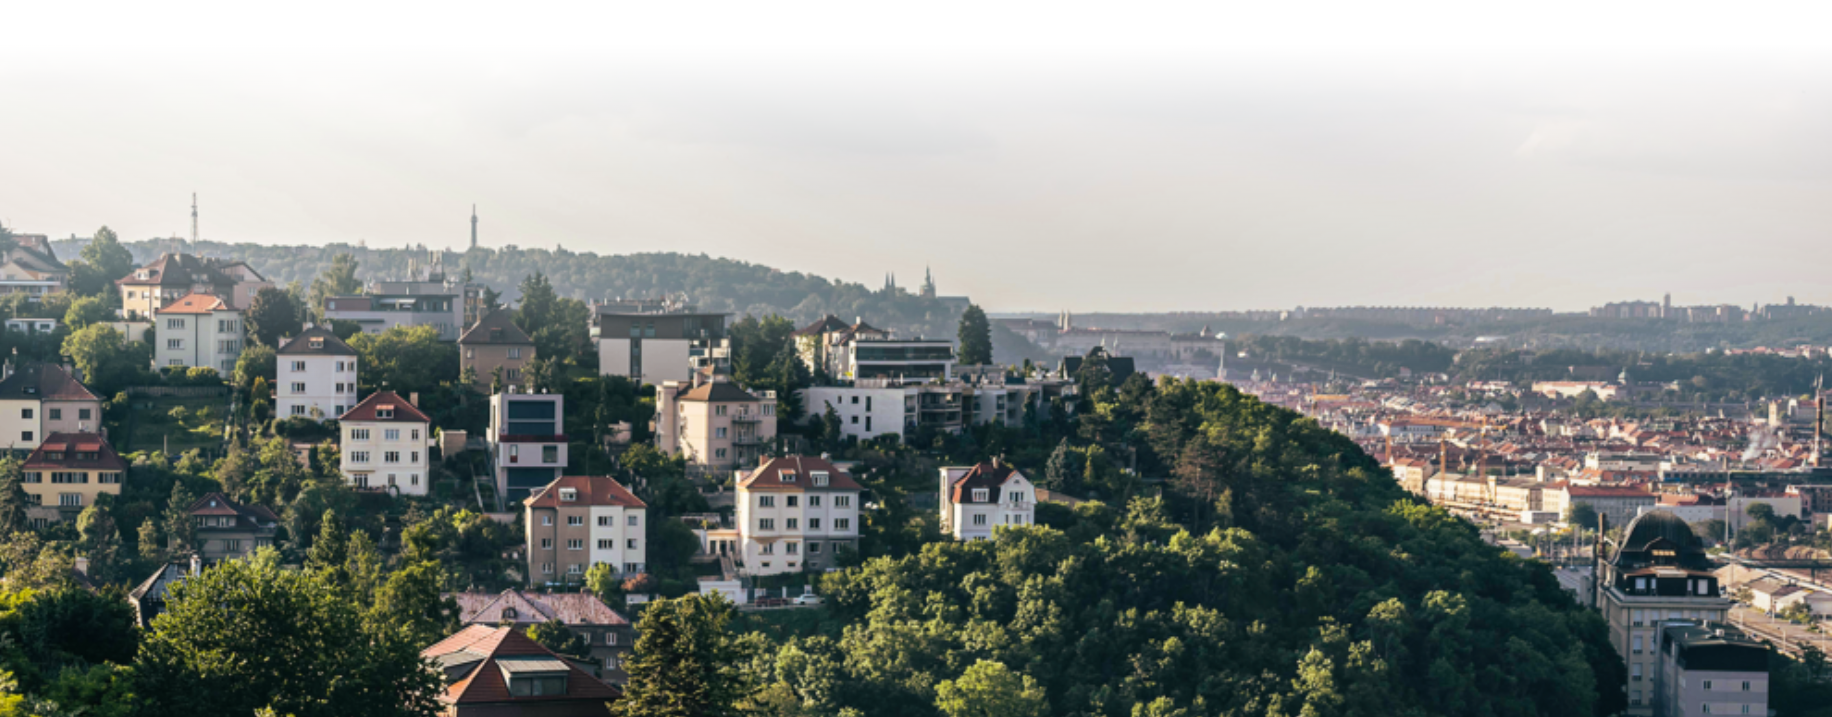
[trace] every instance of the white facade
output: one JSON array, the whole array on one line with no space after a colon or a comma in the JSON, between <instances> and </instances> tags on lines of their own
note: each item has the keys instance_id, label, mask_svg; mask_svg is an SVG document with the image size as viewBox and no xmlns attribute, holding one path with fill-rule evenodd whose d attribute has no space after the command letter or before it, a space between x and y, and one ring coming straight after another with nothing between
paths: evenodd
<instances>
[{"instance_id":1,"label":"white facade","mask_svg":"<svg viewBox=\"0 0 1832 717\"><path fill-rule=\"evenodd\" d=\"M914 387L893 386L879 387L833 386L809 387L803 391L803 405L806 417L817 421L822 419L829 404L839 416L844 435L865 441L886 434L903 436L913 425L918 389Z\"/></svg>"},{"instance_id":2,"label":"white facade","mask_svg":"<svg viewBox=\"0 0 1832 717\"><path fill-rule=\"evenodd\" d=\"M617 505L595 505L590 507L589 518L590 528L589 559L591 564L609 564L620 574L631 575L643 573L646 569L646 508Z\"/></svg>"},{"instance_id":3,"label":"white facade","mask_svg":"<svg viewBox=\"0 0 1832 717\"><path fill-rule=\"evenodd\" d=\"M627 337L605 338L597 339L601 374L609 376L640 376L641 382L658 386L667 381L689 381L692 375L692 354L696 339L675 339L642 338L636 353L632 351L633 340ZM640 371L633 371L633 361L640 361Z\"/></svg>"},{"instance_id":4,"label":"white facade","mask_svg":"<svg viewBox=\"0 0 1832 717\"><path fill-rule=\"evenodd\" d=\"M379 390L340 417L340 467L348 482L359 489L390 491L402 495L425 496L430 490L430 421L414 405L391 392Z\"/></svg>"},{"instance_id":5,"label":"white facade","mask_svg":"<svg viewBox=\"0 0 1832 717\"><path fill-rule=\"evenodd\" d=\"M282 418L301 417L321 420L339 417L357 403L358 370L356 356L278 355L276 363L276 415Z\"/></svg>"},{"instance_id":6,"label":"white facade","mask_svg":"<svg viewBox=\"0 0 1832 717\"><path fill-rule=\"evenodd\" d=\"M1023 526L1035 524L1036 487L1020 472L1007 466L981 464L977 466L940 468L942 486L940 508L944 528L957 540L979 540L992 539L996 526Z\"/></svg>"},{"instance_id":7,"label":"white facade","mask_svg":"<svg viewBox=\"0 0 1832 717\"><path fill-rule=\"evenodd\" d=\"M215 310L193 313L168 312L162 308L156 317L155 326L154 368L171 367L209 367L227 375L232 372L245 344L245 337L241 313L233 309L220 308Z\"/></svg>"},{"instance_id":8,"label":"white facade","mask_svg":"<svg viewBox=\"0 0 1832 717\"><path fill-rule=\"evenodd\" d=\"M823 569L832 565L836 554L855 549L859 533L860 489L851 478L824 460L791 456L771 460L737 483L735 517L738 533L738 556L741 572L748 575L768 575Z\"/></svg>"}]
</instances>

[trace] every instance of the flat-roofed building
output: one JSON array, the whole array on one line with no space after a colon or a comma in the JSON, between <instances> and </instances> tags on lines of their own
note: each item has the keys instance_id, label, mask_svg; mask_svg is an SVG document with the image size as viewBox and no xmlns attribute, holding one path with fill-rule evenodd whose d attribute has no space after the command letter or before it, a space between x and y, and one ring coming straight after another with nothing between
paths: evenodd
<instances>
[{"instance_id":1,"label":"flat-roofed building","mask_svg":"<svg viewBox=\"0 0 1832 717\"><path fill-rule=\"evenodd\" d=\"M1680 623L1667 623L1659 632L1658 668L1654 675L1652 707L1655 717L1679 717L1683 715L1768 715L1770 647L1748 637L1736 628L1725 624L1688 620Z\"/></svg>"},{"instance_id":2,"label":"flat-roofed building","mask_svg":"<svg viewBox=\"0 0 1832 717\"><path fill-rule=\"evenodd\" d=\"M609 376L623 376L640 383L659 385L667 381L689 381L698 359L709 357L723 346L726 339L725 314L697 312L690 307L673 307L651 302L614 302L595 306L589 333L598 350L601 374Z\"/></svg>"},{"instance_id":3,"label":"flat-roofed building","mask_svg":"<svg viewBox=\"0 0 1832 717\"><path fill-rule=\"evenodd\" d=\"M568 441L564 428L564 398L561 394L525 393L517 386L508 386L505 393L492 396L490 420L486 440L489 446L498 494L506 501L520 500L557 479L568 464Z\"/></svg>"}]
</instances>

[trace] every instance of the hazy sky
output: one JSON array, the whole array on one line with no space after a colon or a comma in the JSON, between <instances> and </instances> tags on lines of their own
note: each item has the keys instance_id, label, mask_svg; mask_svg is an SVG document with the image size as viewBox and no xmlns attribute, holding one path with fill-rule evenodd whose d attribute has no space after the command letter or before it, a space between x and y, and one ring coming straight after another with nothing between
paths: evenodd
<instances>
[{"instance_id":1,"label":"hazy sky","mask_svg":"<svg viewBox=\"0 0 1832 717\"><path fill-rule=\"evenodd\" d=\"M888 270L912 288L931 264L943 293L966 293L993 310L1208 310L1363 304L1522 305L1569 309L1672 292L1676 303L1832 302L1832 75L1831 10L1791 4L1534 2L1505 13L1466 2L1252 3L1278 9L1195 10L1166 4L814 3L311 3L272 13L251 3L11 3L0 7L0 220L19 231L85 236L104 223L130 239L187 234L190 192L201 194L204 238L226 242L462 246L473 201L481 208L483 242L616 253L673 251L724 256L875 285Z\"/></svg>"}]
</instances>

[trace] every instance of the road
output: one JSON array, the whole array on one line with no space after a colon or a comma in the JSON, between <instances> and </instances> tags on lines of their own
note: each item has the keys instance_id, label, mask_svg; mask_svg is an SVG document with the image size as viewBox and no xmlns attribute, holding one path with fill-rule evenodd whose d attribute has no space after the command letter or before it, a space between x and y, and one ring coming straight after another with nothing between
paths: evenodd
<instances>
[{"instance_id":1,"label":"road","mask_svg":"<svg viewBox=\"0 0 1832 717\"><path fill-rule=\"evenodd\" d=\"M1801 647L1808 645L1816 647L1823 653L1832 652L1832 636L1808 630L1805 626L1794 624L1783 619L1771 617L1756 609L1740 604L1732 607L1730 622L1756 637L1768 640L1785 653L1798 658Z\"/></svg>"}]
</instances>

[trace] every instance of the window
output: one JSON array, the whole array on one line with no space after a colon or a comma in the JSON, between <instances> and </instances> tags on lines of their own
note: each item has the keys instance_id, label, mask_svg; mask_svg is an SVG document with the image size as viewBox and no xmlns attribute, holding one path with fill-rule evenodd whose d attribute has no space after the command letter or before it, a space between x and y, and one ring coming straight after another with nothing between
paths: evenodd
<instances>
[{"instance_id":1,"label":"window","mask_svg":"<svg viewBox=\"0 0 1832 717\"><path fill-rule=\"evenodd\" d=\"M521 347L512 347L508 349L508 359L521 359Z\"/></svg>"},{"instance_id":2,"label":"window","mask_svg":"<svg viewBox=\"0 0 1832 717\"><path fill-rule=\"evenodd\" d=\"M1746 692L1751 691L1751 682L1747 681L1743 681L1741 684L1741 690Z\"/></svg>"},{"instance_id":3,"label":"window","mask_svg":"<svg viewBox=\"0 0 1832 717\"><path fill-rule=\"evenodd\" d=\"M781 482L788 483L797 483L797 476L795 472L791 471L782 471L779 473Z\"/></svg>"},{"instance_id":4,"label":"window","mask_svg":"<svg viewBox=\"0 0 1832 717\"><path fill-rule=\"evenodd\" d=\"M829 474L825 471L815 471L811 473L813 485L817 487L824 487L829 485ZM815 502L811 504L818 506L818 497Z\"/></svg>"},{"instance_id":5,"label":"window","mask_svg":"<svg viewBox=\"0 0 1832 717\"><path fill-rule=\"evenodd\" d=\"M551 550L553 546L552 545L552 538L541 538L541 549L546 550Z\"/></svg>"},{"instance_id":6,"label":"window","mask_svg":"<svg viewBox=\"0 0 1832 717\"><path fill-rule=\"evenodd\" d=\"M291 372L304 372L306 369L306 365L304 361L291 361Z\"/></svg>"},{"instance_id":7,"label":"window","mask_svg":"<svg viewBox=\"0 0 1832 717\"><path fill-rule=\"evenodd\" d=\"M860 404L860 397L855 395L851 397L851 404L856 405Z\"/></svg>"},{"instance_id":8,"label":"window","mask_svg":"<svg viewBox=\"0 0 1832 717\"><path fill-rule=\"evenodd\" d=\"M303 382L293 382L290 386L292 394L303 394L306 390L306 384Z\"/></svg>"},{"instance_id":9,"label":"window","mask_svg":"<svg viewBox=\"0 0 1832 717\"><path fill-rule=\"evenodd\" d=\"M550 513L542 516L542 526L549 526L553 525L553 517Z\"/></svg>"},{"instance_id":10,"label":"window","mask_svg":"<svg viewBox=\"0 0 1832 717\"><path fill-rule=\"evenodd\" d=\"M598 539L596 543L597 550L609 550L614 548L614 540L608 539Z\"/></svg>"},{"instance_id":11,"label":"window","mask_svg":"<svg viewBox=\"0 0 1832 717\"><path fill-rule=\"evenodd\" d=\"M811 507L821 507L822 503L822 497L818 495L813 495L808 497L809 505Z\"/></svg>"},{"instance_id":12,"label":"window","mask_svg":"<svg viewBox=\"0 0 1832 717\"><path fill-rule=\"evenodd\" d=\"M844 518L836 518L834 521L834 527L836 531L846 531L850 529L850 519Z\"/></svg>"},{"instance_id":13,"label":"window","mask_svg":"<svg viewBox=\"0 0 1832 717\"><path fill-rule=\"evenodd\" d=\"M62 411L58 408L48 409L48 416L49 420L56 421L62 420Z\"/></svg>"},{"instance_id":14,"label":"window","mask_svg":"<svg viewBox=\"0 0 1832 717\"><path fill-rule=\"evenodd\" d=\"M794 542L787 542L785 549L785 553L789 555L799 555L798 544Z\"/></svg>"},{"instance_id":15,"label":"window","mask_svg":"<svg viewBox=\"0 0 1832 717\"><path fill-rule=\"evenodd\" d=\"M569 551L584 550L584 543L583 539L569 539L567 542L567 548Z\"/></svg>"},{"instance_id":16,"label":"window","mask_svg":"<svg viewBox=\"0 0 1832 717\"><path fill-rule=\"evenodd\" d=\"M416 464L419 462L419 453L416 451L411 451L409 454L409 462Z\"/></svg>"},{"instance_id":17,"label":"window","mask_svg":"<svg viewBox=\"0 0 1832 717\"><path fill-rule=\"evenodd\" d=\"M21 408L21 419L33 419L35 414L33 408Z\"/></svg>"},{"instance_id":18,"label":"window","mask_svg":"<svg viewBox=\"0 0 1832 717\"><path fill-rule=\"evenodd\" d=\"M350 434L351 441L367 441L370 437L370 433L369 429L351 429Z\"/></svg>"},{"instance_id":19,"label":"window","mask_svg":"<svg viewBox=\"0 0 1832 717\"><path fill-rule=\"evenodd\" d=\"M972 525L978 526L982 526L986 524L986 516L983 514L976 514L972 516Z\"/></svg>"},{"instance_id":20,"label":"window","mask_svg":"<svg viewBox=\"0 0 1832 717\"><path fill-rule=\"evenodd\" d=\"M237 539L224 539L224 545L225 551L231 553L239 553L241 550L241 541Z\"/></svg>"},{"instance_id":21,"label":"window","mask_svg":"<svg viewBox=\"0 0 1832 717\"><path fill-rule=\"evenodd\" d=\"M610 631L605 634L605 644L614 646L618 644L618 637L615 631Z\"/></svg>"},{"instance_id":22,"label":"window","mask_svg":"<svg viewBox=\"0 0 1832 717\"><path fill-rule=\"evenodd\" d=\"M545 574L553 574L553 563L542 563L542 572Z\"/></svg>"},{"instance_id":23,"label":"window","mask_svg":"<svg viewBox=\"0 0 1832 717\"><path fill-rule=\"evenodd\" d=\"M415 474L410 474L410 486L419 486L419 477L417 473L413 473Z\"/></svg>"},{"instance_id":24,"label":"window","mask_svg":"<svg viewBox=\"0 0 1832 717\"><path fill-rule=\"evenodd\" d=\"M542 447L542 462L549 464L558 463L558 446L549 445Z\"/></svg>"},{"instance_id":25,"label":"window","mask_svg":"<svg viewBox=\"0 0 1832 717\"><path fill-rule=\"evenodd\" d=\"M727 416L728 411L728 407L724 405L716 405L714 416Z\"/></svg>"},{"instance_id":26,"label":"window","mask_svg":"<svg viewBox=\"0 0 1832 717\"><path fill-rule=\"evenodd\" d=\"M384 429L384 440L389 441L396 441L400 440L400 433L399 429Z\"/></svg>"},{"instance_id":27,"label":"window","mask_svg":"<svg viewBox=\"0 0 1832 717\"><path fill-rule=\"evenodd\" d=\"M810 518L808 521L809 525L808 526L809 530L819 530L821 519L819 518Z\"/></svg>"},{"instance_id":28,"label":"window","mask_svg":"<svg viewBox=\"0 0 1832 717\"><path fill-rule=\"evenodd\" d=\"M378 419L387 420L394 418L394 411L392 406L385 406L383 407L378 407L376 411L376 416Z\"/></svg>"},{"instance_id":29,"label":"window","mask_svg":"<svg viewBox=\"0 0 1832 717\"><path fill-rule=\"evenodd\" d=\"M420 438L420 429L410 429L410 440L418 441Z\"/></svg>"},{"instance_id":30,"label":"window","mask_svg":"<svg viewBox=\"0 0 1832 717\"><path fill-rule=\"evenodd\" d=\"M234 320L218 319L218 333L233 333L239 330L238 322ZM322 348L322 339L313 339L313 348Z\"/></svg>"},{"instance_id":31,"label":"window","mask_svg":"<svg viewBox=\"0 0 1832 717\"><path fill-rule=\"evenodd\" d=\"M83 495L80 493L61 493L59 496L59 505L63 507L79 507L83 505Z\"/></svg>"},{"instance_id":32,"label":"window","mask_svg":"<svg viewBox=\"0 0 1832 717\"><path fill-rule=\"evenodd\" d=\"M638 549L638 539L631 538L633 539L627 539L626 544L626 548L632 550Z\"/></svg>"},{"instance_id":33,"label":"window","mask_svg":"<svg viewBox=\"0 0 1832 717\"><path fill-rule=\"evenodd\" d=\"M567 572L574 575L581 574L584 568L584 564L580 563L569 565Z\"/></svg>"},{"instance_id":34,"label":"window","mask_svg":"<svg viewBox=\"0 0 1832 717\"><path fill-rule=\"evenodd\" d=\"M855 415L850 417L850 424L856 425L860 423L860 417Z\"/></svg>"},{"instance_id":35,"label":"window","mask_svg":"<svg viewBox=\"0 0 1832 717\"><path fill-rule=\"evenodd\" d=\"M559 497L562 502L573 502L577 500L577 493L576 489L570 488L564 488L559 491ZM577 516L569 517L569 522L579 519ZM575 521L570 524L577 524Z\"/></svg>"},{"instance_id":36,"label":"window","mask_svg":"<svg viewBox=\"0 0 1832 717\"><path fill-rule=\"evenodd\" d=\"M715 427L715 438L723 439L728 437L728 431L727 427Z\"/></svg>"},{"instance_id":37,"label":"window","mask_svg":"<svg viewBox=\"0 0 1832 717\"><path fill-rule=\"evenodd\" d=\"M353 451L351 454L351 463L369 463L369 452L365 451Z\"/></svg>"},{"instance_id":38,"label":"window","mask_svg":"<svg viewBox=\"0 0 1832 717\"><path fill-rule=\"evenodd\" d=\"M759 553L762 555L770 555L774 554L774 543L764 543L759 546Z\"/></svg>"},{"instance_id":39,"label":"window","mask_svg":"<svg viewBox=\"0 0 1832 717\"><path fill-rule=\"evenodd\" d=\"M974 488L971 493L971 500L974 502L986 502L989 498L989 489L983 488Z\"/></svg>"},{"instance_id":40,"label":"window","mask_svg":"<svg viewBox=\"0 0 1832 717\"><path fill-rule=\"evenodd\" d=\"M23 474L23 482L28 483L42 483L43 474L40 472L28 472Z\"/></svg>"},{"instance_id":41,"label":"window","mask_svg":"<svg viewBox=\"0 0 1832 717\"><path fill-rule=\"evenodd\" d=\"M763 508L770 508L774 507L774 496L763 495L758 497L758 507Z\"/></svg>"},{"instance_id":42,"label":"window","mask_svg":"<svg viewBox=\"0 0 1832 717\"><path fill-rule=\"evenodd\" d=\"M758 522L759 530L766 531L774 531L774 520L770 518L760 518Z\"/></svg>"},{"instance_id":43,"label":"window","mask_svg":"<svg viewBox=\"0 0 1832 717\"><path fill-rule=\"evenodd\" d=\"M1631 681L1642 681L1642 663L1633 663L1631 666Z\"/></svg>"},{"instance_id":44,"label":"window","mask_svg":"<svg viewBox=\"0 0 1832 717\"><path fill-rule=\"evenodd\" d=\"M577 527L585 525L583 516L573 515L567 517L567 525L571 527Z\"/></svg>"},{"instance_id":45,"label":"window","mask_svg":"<svg viewBox=\"0 0 1832 717\"><path fill-rule=\"evenodd\" d=\"M78 420L85 421L92 420L92 409L86 408L82 408L78 410Z\"/></svg>"},{"instance_id":46,"label":"window","mask_svg":"<svg viewBox=\"0 0 1832 717\"><path fill-rule=\"evenodd\" d=\"M851 496L845 495L834 496L834 506L839 508L850 507Z\"/></svg>"},{"instance_id":47,"label":"window","mask_svg":"<svg viewBox=\"0 0 1832 717\"><path fill-rule=\"evenodd\" d=\"M791 508L798 507L798 496L791 495L785 497L786 503L786 507Z\"/></svg>"},{"instance_id":48,"label":"window","mask_svg":"<svg viewBox=\"0 0 1832 717\"><path fill-rule=\"evenodd\" d=\"M392 464L400 462L400 452L396 451L388 451L384 453L384 462Z\"/></svg>"},{"instance_id":49,"label":"window","mask_svg":"<svg viewBox=\"0 0 1832 717\"><path fill-rule=\"evenodd\" d=\"M634 527L639 526L640 523L639 516L635 515L629 515L627 518L627 525Z\"/></svg>"},{"instance_id":50,"label":"window","mask_svg":"<svg viewBox=\"0 0 1832 717\"><path fill-rule=\"evenodd\" d=\"M184 319L170 318L167 322L167 329L183 329L185 325Z\"/></svg>"},{"instance_id":51,"label":"window","mask_svg":"<svg viewBox=\"0 0 1832 717\"><path fill-rule=\"evenodd\" d=\"M817 554L821 553L821 543L817 541L812 541L807 544L807 552L810 554Z\"/></svg>"},{"instance_id":52,"label":"window","mask_svg":"<svg viewBox=\"0 0 1832 717\"><path fill-rule=\"evenodd\" d=\"M599 516L597 519L597 526L602 527L610 527L614 525L614 519L610 516Z\"/></svg>"},{"instance_id":53,"label":"window","mask_svg":"<svg viewBox=\"0 0 1832 717\"><path fill-rule=\"evenodd\" d=\"M785 521L785 529L790 530L797 530L798 528L799 519L795 518L787 518Z\"/></svg>"},{"instance_id":54,"label":"window","mask_svg":"<svg viewBox=\"0 0 1832 717\"><path fill-rule=\"evenodd\" d=\"M727 449L723 448L715 449L715 458L720 459L725 459L727 456Z\"/></svg>"},{"instance_id":55,"label":"window","mask_svg":"<svg viewBox=\"0 0 1832 717\"><path fill-rule=\"evenodd\" d=\"M1019 504L1024 502L1024 492L1011 492L1009 495L1011 504Z\"/></svg>"},{"instance_id":56,"label":"window","mask_svg":"<svg viewBox=\"0 0 1832 717\"><path fill-rule=\"evenodd\" d=\"M1633 654L1642 654L1643 650L1643 636L1639 635L1633 636L1633 643L1632 650Z\"/></svg>"},{"instance_id":57,"label":"window","mask_svg":"<svg viewBox=\"0 0 1832 717\"><path fill-rule=\"evenodd\" d=\"M1702 683L1702 689L1709 692L1712 688L1712 684L1713 684L1711 680L1703 680Z\"/></svg>"}]
</instances>

